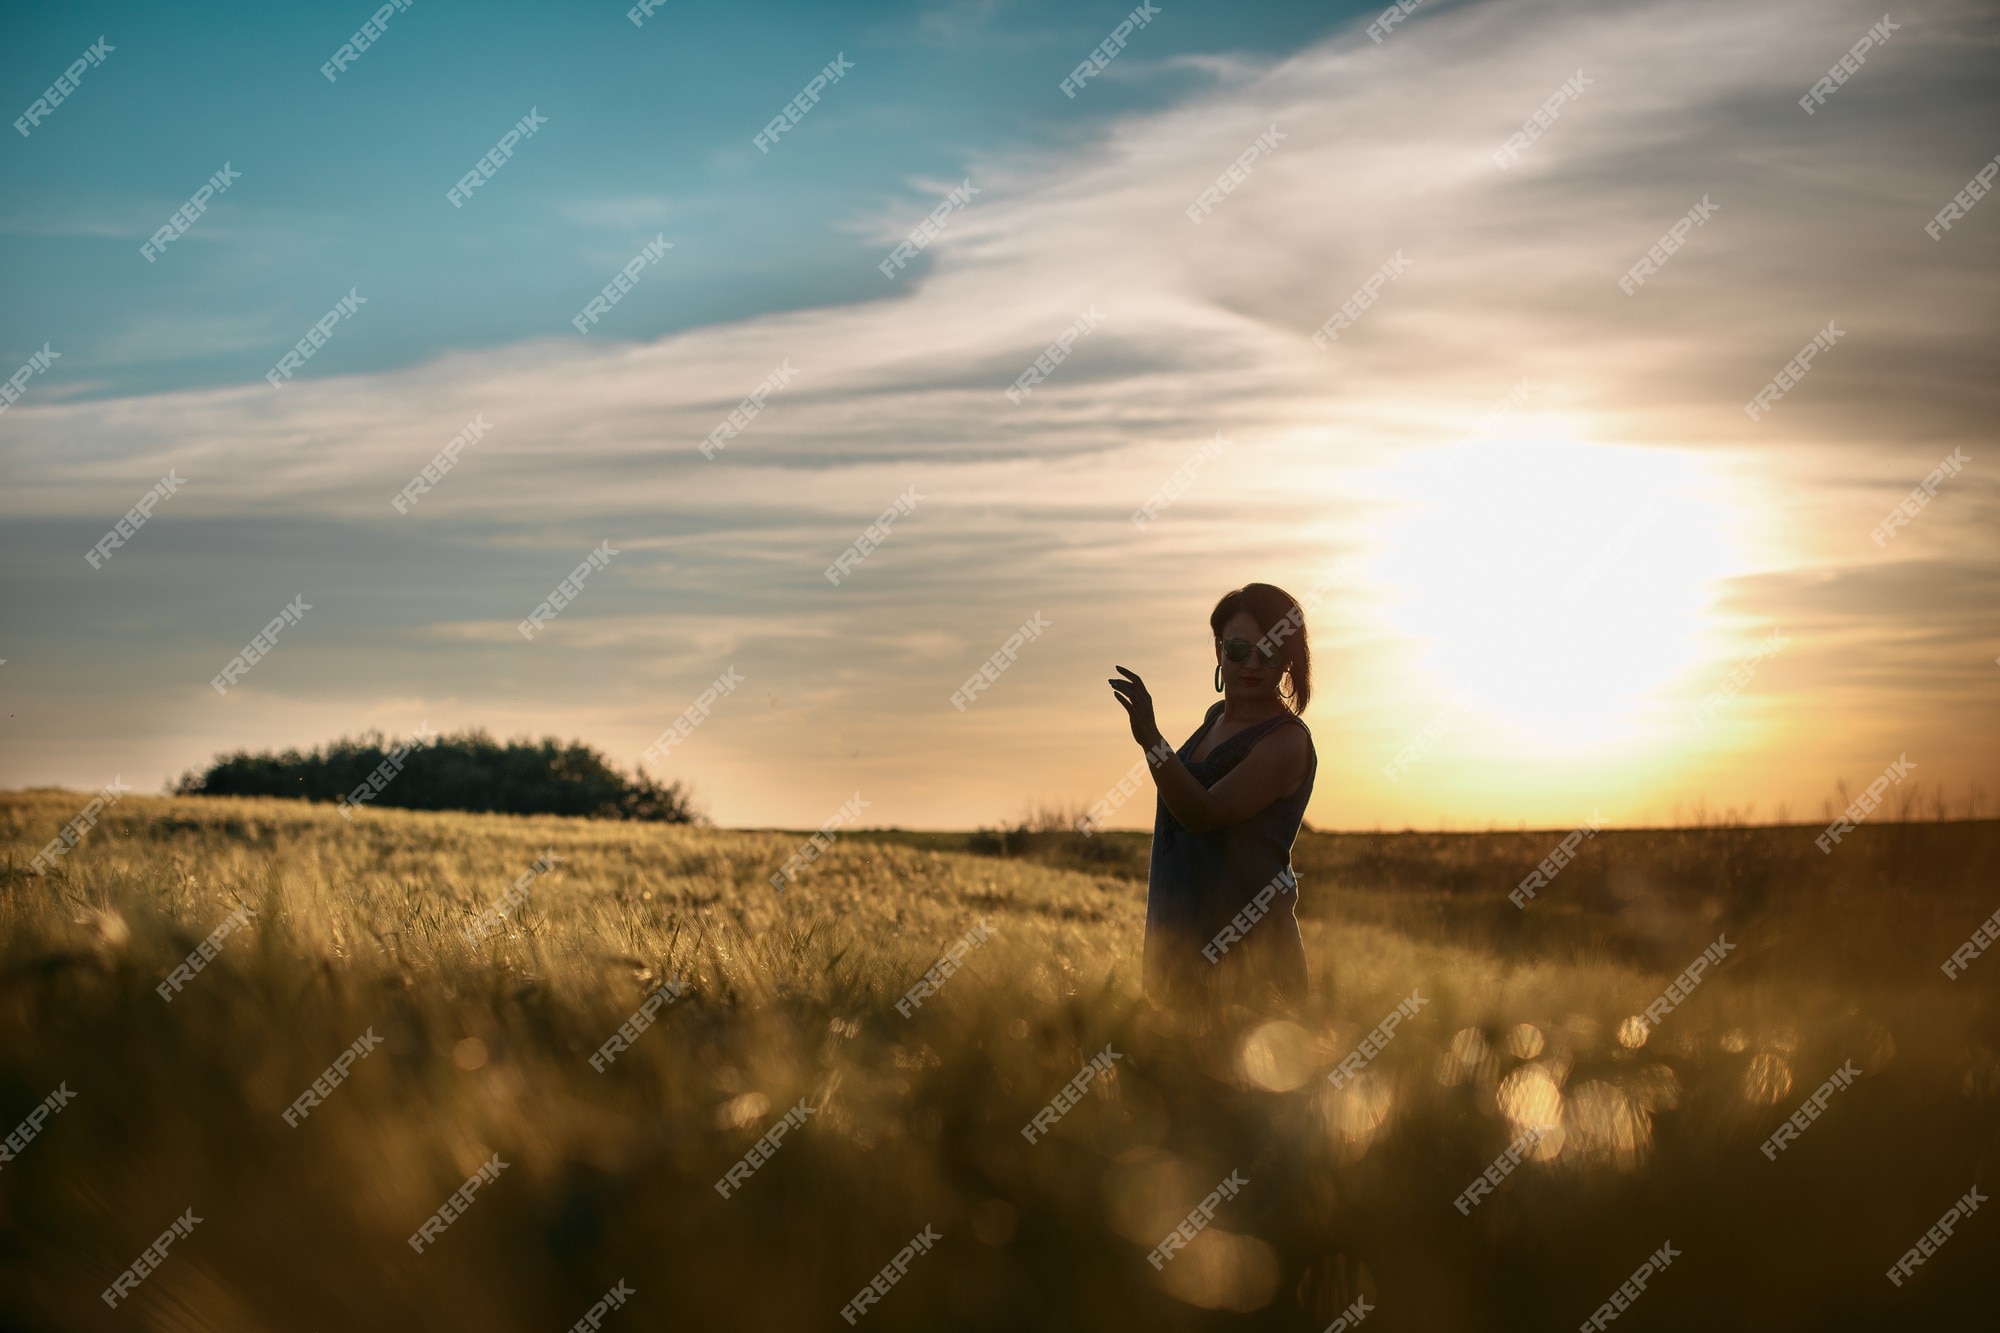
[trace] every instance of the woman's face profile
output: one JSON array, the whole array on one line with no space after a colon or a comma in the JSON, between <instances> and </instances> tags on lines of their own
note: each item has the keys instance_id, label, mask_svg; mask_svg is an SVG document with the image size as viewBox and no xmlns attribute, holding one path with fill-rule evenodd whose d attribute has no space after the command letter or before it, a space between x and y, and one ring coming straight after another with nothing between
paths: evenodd
<instances>
[{"instance_id":1,"label":"woman's face profile","mask_svg":"<svg viewBox=\"0 0 2000 1333\"><path fill-rule=\"evenodd\" d=\"M1265 662L1261 653L1254 648L1242 662L1231 662L1218 642L1215 647L1217 661L1221 667L1225 697L1247 699L1267 696L1275 697L1286 663L1282 653L1270 663ZM1221 640L1240 639L1255 645L1264 637L1264 632L1248 611L1239 611L1224 623Z\"/></svg>"}]
</instances>

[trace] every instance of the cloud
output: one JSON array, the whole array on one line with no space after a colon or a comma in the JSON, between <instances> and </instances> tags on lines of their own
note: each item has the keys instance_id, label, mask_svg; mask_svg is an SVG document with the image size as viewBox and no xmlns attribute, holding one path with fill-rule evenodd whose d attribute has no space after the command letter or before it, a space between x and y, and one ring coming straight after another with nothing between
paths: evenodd
<instances>
[{"instance_id":1,"label":"cloud","mask_svg":"<svg viewBox=\"0 0 2000 1333\"><path fill-rule=\"evenodd\" d=\"M1876 15L1800 1L1762 5L1485 3L1418 13L1379 46L1352 29L1279 61L1212 60L1217 80L1169 109L1130 115L1065 148L981 156L963 166L980 193L879 298L704 327L639 345L555 337L443 357L391 372L72 403L25 400L5 417L6 512L106 521L171 463L201 483L173 501L175 523L289 515L385 551L432 539L565 559L607 535L636 551L534 645L512 645L509 707L538 707L555 730L588 713L635 750L674 710L649 671L643 708L618 674L694 626L714 629L760 682L929 767L880 773L885 821L966 823L1011 806L1042 765L1114 779L1125 768L1116 718L1097 706L1097 657L1118 653L1179 662L1201 688L1205 604L1222 589L1273 569L1302 585L1356 547L1354 470L1459 439L1524 374L1547 389L1536 410L1589 440L1792 461L1803 504L1837 509L1830 487L1850 468L1909 473L1991 419L1992 392L1963 358L1993 327L1995 273L1974 229L1934 244L1921 225L1988 154L1973 117L1921 93L1977 74L1980 49L1935 38L1965 6L1913 23L1810 119L1795 99ZM798 805L763 811L751 775L772 738L715 722L684 753L735 775L717 813L746 823L807 819L852 771L812 746L785 757ZM552 581L539 575L475 611L438 588L421 594L435 629L409 648L449 671L453 652L492 652ZM1860 624L1973 613L1959 594L1921 612L1860 582L1831 591L1780 581L1762 586L1760 615L1824 611L1828 596ZM946 695L1039 601L1060 624L969 717L940 708ZM359 579L340 686L360 711L421 684L370 674L364 646L384 629L372 570ZM818 571L912 481L932 497L841 589ZM941 791L935 769L1005 720L1049 748ZM1237 448L1143 534L1126 517L1219 429ZM1851 332L1761 422L1741 407L1829 319ZM494 426L410 516L386 501L476 413ZM1702 197L1721 208L1632 296L1616 280ZM572 204L571 220L606 228L659 225L672 211L664 197L628 195ZM714 461L695 447L780 363L798 371ZM1087 308L1103 320L1020 406L1003 391ZM1395 255L1410 267L1324 352L1308 337ZM1581 68L1591 81L1507 170L1490 155ZM1274 126L1284 135L1197 226L1182 211ZM1925 521L1991 553L1995 536L1963 526L1986 482L1968 472L1960 508L1940 503ZM568 654L600 655L589 708L554 686ZM1409 811L1404 794L1368 790L1315 821ZM927 209L889 199L864 225L900 238ZM675 665L677 689L696 691L723 663L694 656ZM1896 491L1852 502L1873 524ZM1366 723L1406 736L1422 717ZM1357 624L1349 646L1385 662Z\"/></svg>"},{"instance_id":2,"label":"cloud","mask_svg":"<svg viewBox=\"0 0 2000 1333\"><path fill-rule=\"evenodd\" d=\"M676 204L665 196L650 194L629 194L600 196L566 201L560 208L562 215L581 226L623 232L663 226L672 221L678 211Z\"/></svg>"},{"instance_id":3,"label":"cloud","mask_svg":"<svg viewBox=\"0 0 2000 1333\"><path fill-rule=\"evenodd\" d=\"M184 361L213 353L266 348L283 337L276 319L268 312L241 314L183 314L148 313L129 317L119 329L90 350L92 356L120 365Z\"/></svg>"}]
</instances>

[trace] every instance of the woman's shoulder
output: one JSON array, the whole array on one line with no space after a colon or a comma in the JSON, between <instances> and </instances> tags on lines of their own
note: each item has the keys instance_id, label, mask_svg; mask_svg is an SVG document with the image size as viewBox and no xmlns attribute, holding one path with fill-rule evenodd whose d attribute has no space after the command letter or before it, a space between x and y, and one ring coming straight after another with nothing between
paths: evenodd
<instances>
[{"instance_id":1,"label":"woman's shoulder","mask_svg":"<svg viewBox=\"0 0 2000 1333\"><path fill-rule=\"evenodd\" d=\"M1284 746L1297 746L1311 749L1313 744L1310 728L1294 714L1280 720L1276 726L1272 728L1271 738Z\"/></svg>"}]
</instances>

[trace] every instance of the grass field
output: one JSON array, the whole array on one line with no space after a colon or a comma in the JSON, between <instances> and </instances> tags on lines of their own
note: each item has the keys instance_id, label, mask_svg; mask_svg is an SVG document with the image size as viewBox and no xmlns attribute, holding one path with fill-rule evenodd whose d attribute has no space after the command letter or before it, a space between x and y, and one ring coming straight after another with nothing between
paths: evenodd
<instances>
[{"instance_id":1,"label":"grass field","mask_svg":"<svg viewBox=\"0 0 2000 1333\"><path fill-rule=\"evenodd\" d=\"M1615 1328L1901 1329L1988 1326L2000 1292L2000 1208L1975 1210L1899 1287L1884 1275L1971 1188L1992 1189L2000 1144L2000 957L1976 958L1951 980L1940 966L2000 904L2000 821L1868 825L1826 856L1808 826L1604 832L1522 911L1507 893L1566 833L1303 835L1295 856L1315 995L1302 1021L1187 1028L1139 996L1146 839L1053 835L986 856L968 836L847 832L781 896L767 883L803 835L554 819L370 811L349 826L332 809L287 802L126 796L47 877L27 864L87 798L45 791L0 794L0 1133L67 1090L0 1168L0 1329L568 1330L621 1281L635 1294L600 1318L606 1329L847 1329L842 1310L920 1234L938 1236L853 1324L876 1330L1326 1329L1346 1311L1373 1331L1577 1328L1665 1244L1674 1256L1616 1316ZM1760 1148L1777 1126L1848 1063L1862 1072L1772 1161ZM1118 1056L1036 1143L1021 1130L1108 1045ZM1147 1257L1232 1172L1244 1185L1158 1270ZM1734 946L1655 1024L1631 1021L1719 937ZM1413 991L1423 1002L1355 1079L1327 1077ZM907 1016L896 1004L943 953L983 924L988 937ZM548 851L559 860L483 940L464 932ZM199 1218L111 1309L102 1294L171 1224ZM505 1167L417 1251L408 1241L495 1154ZM669 980L684 989L599 1070L590 1059ZM1542 1137L1475 1207L1453 1201L1531 1128ZM716 1184L788 1112L797 1126L723 1197ZM301 1115L300 1098L357 1041L369 1049ZM235 912L205 966L168 979Z\"/></svg>"}]
</instances>

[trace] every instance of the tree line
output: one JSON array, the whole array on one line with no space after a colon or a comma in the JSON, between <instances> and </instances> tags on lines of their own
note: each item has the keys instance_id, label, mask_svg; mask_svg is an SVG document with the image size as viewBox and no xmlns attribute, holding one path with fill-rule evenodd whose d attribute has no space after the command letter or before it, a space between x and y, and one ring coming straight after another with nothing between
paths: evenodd
<instances>
[{"instance_id":1,"label":"tree line","mask_svg":"<svg viewBox=\"0 0 2000 1333\"><path fill-rule=\"evenodd\" d=\"M691 824L707 822L680 781L664 785L640 771L626 776L596 750L579 742L513 740L502 745L481 728L406 745L392 744L379 731L343 739L310 751L236 752L218 756L207 769L184 774L173 790L180 795L265 796L331 802L358 795L358 803L407 809L562 815ZM372 775L379 789L367 796ZM389 762L401 750L400 762Z\"/></svg>"}]
</instances>

